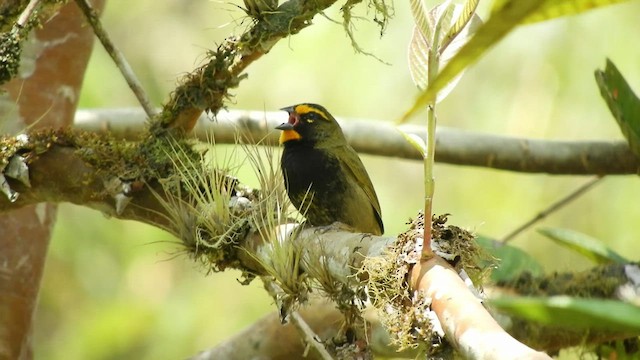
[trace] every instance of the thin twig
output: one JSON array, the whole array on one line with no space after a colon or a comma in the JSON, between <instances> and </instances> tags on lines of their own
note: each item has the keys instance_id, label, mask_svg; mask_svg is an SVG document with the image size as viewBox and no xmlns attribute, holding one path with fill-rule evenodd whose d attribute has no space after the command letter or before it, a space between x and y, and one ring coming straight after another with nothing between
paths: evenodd
<instances>
[{"instance_id":1,"label":"thin twig","mask_svg":"<svg viewBox=\"0 0 640 360\"><path fill-rule=\"evenodd\" d=\"M98 16L96 12L89 3L88 0L76 0L77 4L84 14L93 29L95 34L101 42L106 51L111 57L119 69L131 89L149 118L153 117L158 114L157 110L153 107L146 93L134 73L131 67L122 53L118 50L110 39L107 33L103 28Z\"/></svg>"},{"instance_id":2,"label":"thin twig","mask_svg":"<svg viewBox=\"0 0 640 360\"><path fill-rule=\"evenodd\" d=\"M306 343L310 346L314 348L320 356L321 359L328 360L333 360L333 358L322 344L318 335L313 331L302 317L297 311L293 311L290 318L292 323L303 337Z\"/></svg>"},{"instance_id":3,"label":"thin twig","mask_svg":"<svg viewBox=\"0 0 640 360\"><path fill-rule=\"evenodd\" d=\"M24 28L26 25L29 19L32 15L38 6L40 2L40 0L31 0L24 10L23 11L16 22L16 25L22 28Z\"/></svg>"},{"instance_id":4,"label":"thin twig","mask_svg":"<svg viewBox=\"0 0 640 360\"><path fill-rule=\"evenodd\" d=\"M333 360L333 358L324 346L320 340L320 338L310 327L297 311L291 311L288 318L291 320L291 324L297 329L300 335L307 345L316 350L321 359L326 360ZM267 290L277 303L278 294L283 292L277 284L272 281L267 279L263 279Z\"/></svg>"},{"instance_id":5,"label":"thin twig","mask_svg":"<svg viewBox=\"0 0 640 360\"><path fill-rule=\"evenodd\" d=\"M514 238L519 234L539 221L550 215L552 213L558 210L580 196L604 178L603 176L596 176L567 195L551 205L547 208L539 213L531 219L504 237L501 241L504 245L505 244Z\"/></svg>"}]
</instances>

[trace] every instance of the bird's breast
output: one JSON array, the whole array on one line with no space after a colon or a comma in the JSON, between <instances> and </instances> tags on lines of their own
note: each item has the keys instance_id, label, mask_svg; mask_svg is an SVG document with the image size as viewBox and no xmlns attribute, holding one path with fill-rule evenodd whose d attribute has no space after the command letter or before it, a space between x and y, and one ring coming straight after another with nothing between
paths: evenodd
<instances>
[{"instance_id":1,"label":"bird's breast","mask_svg":"<svg viewBox=\"0 0 640 360\"><path fill-rule=\"evenodd\" d=\"M339 161L325 150L308 147L301 146L297 147L286 147L284 150L281 164L286 183L287 188L290 193L306 193L311 187L314 192L324 193L328 191L335 191L340 182L340 166Z\"/></svg>"}]
</instances>

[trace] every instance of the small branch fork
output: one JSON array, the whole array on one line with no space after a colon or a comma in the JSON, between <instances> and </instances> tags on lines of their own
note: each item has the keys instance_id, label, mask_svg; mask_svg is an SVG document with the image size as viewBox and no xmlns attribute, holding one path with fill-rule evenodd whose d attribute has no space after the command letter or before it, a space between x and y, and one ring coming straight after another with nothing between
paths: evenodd
<instances>
[{"instance_id":1,"label":"small branch fork","mask_svg":"<svg viewBox=\"0 0 640 360\"><path fill-rule=\"evenodd\" d=\"M81 10L92 27L96 36L100 41L107 52L111 57L147 115L148 118L152 118L159 113L151 102L148 96L122 52L119 50L111 40L108 34L103 28L98 15L91 5L88 0L76 0L76 3Z\"/></svg>"},{"instance_id":2,"label":"small branch fork","mask_svg":"<svg viewBox=\"0 0 640 360\"><path fill-rule=\"evenodd\" d=\"M277 10L258 14L251 26L238 38L234 37L226 39L217 49L209 52L209 62L179 80L179 85L173 92L170 99L160 113L155 109L124 56L115 46L102 26L96 13L87 0L76 0L103 46L112 58L145 111L148 119L160 115L156 122L152 123L152 130L177 129L187 132L191 130L199 116L205 111L215 114L224 106L224 102L227 98L229 89L237 87L240 81L246 77L241 74L248 66L265 54L281 39L298 32L311 24L311 18L333 4L337 0L291 0L284 3Z\"/></svg>"},{"instance_id":3,"label":"small branch fork","mask_svg":"<svg viewBox=\"0 0 640 360\"><path fill-rule=\"evenodd\" d=\"M185 132L191 131L197 120L204 111L216 114L224 107L224 102L229 96L229 90L238 86L239 82L247 77L242 73L249 65L269 52L278 41L286 37L297 33L311 24L311 19L319 13L334 4L337 0L290 0L283 3L274 11L263 12L254 17L254 23L239 37L232 37L227 39L214 51L208 53L209 61L198 69L179 80L179 85L173 92L170 99L164 106L157 127L152 127L152 132L156 129L179 129Z\"/></svg>"}]
</instances>

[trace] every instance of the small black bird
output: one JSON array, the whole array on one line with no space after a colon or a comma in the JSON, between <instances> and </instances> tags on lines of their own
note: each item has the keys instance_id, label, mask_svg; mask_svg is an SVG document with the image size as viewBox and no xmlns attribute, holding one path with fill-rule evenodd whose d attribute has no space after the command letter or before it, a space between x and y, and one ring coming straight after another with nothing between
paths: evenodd
<instances>
[{"instance_id":1,"label":"small black bird","mask_svg":"<svg viewBox=\"0 0 640 360\"><path fill-rule=\"evenodd\" d=\"M284 146L281 162L287 193L294 206L303 214L311 225L318 226L328 225L338 221L352 227L357 231L381 235L384 231L381 215L380 205L373 186L364 166L354 149L348 144L340 127L336 120L323 106L306 103L283 108L289 115L288 121L275 128L282 130L280 141Z\"/></svg>"}]
</instances>

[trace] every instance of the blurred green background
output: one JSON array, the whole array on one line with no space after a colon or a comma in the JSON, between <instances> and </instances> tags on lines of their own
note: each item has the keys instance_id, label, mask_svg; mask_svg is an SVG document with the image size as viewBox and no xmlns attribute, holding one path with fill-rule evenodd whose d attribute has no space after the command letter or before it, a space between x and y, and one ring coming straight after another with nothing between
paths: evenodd
<instances>
[{"instance_id":1,"label":"blurred green background","mask_svg":"<svg viewBox=\"0 0 640 360\"><path fill-rule=\"evenodd\" d=\"M133 222L108 219L96 211L62 204L50 250L36 319L35 350L37 359L181 359L215 345L275 308L258 282L242 287L236 280L240 274L234 271L208 275L186 256L179 256L177 240L165 232ZM597 89L592 72L602 67L609 56L635 89L640 91L640 50L635 41L640 33L640 2L634 1L569 18L518 28L468 71L456 89L438 107L439 125L504 135L554 139L622 139L619 131ZM409 108L417 93L408 74L406 61L412 22L406 1L396 1L395 16L382 39L372 21L356 21L360 45L389 64L354 52L340 25L318 15L313 26L282 42L248 69L249 76L236 91L230 108L272 110L300 102L322 103L336 116L392 121ZM103 19L106 28L130 62L155 103L161 104L175 85L177 77L201 64L204 53L228 36L242 33L244 13L228 2L206 0L109 1ZM436 168L435 213L451 213L450 222L490 237L500 238L588 179L584 177L535 175L439 164ZM635 176L607 177L603 183L546 220L540 225L571 228L601 239L621 254L637 254L640 187ZM404 230L406 221L422 207L422 168L419 162L363 156L380 198L388 236ZM82 108L136 107L136 101L103 49L96 43L80 100ZM591 266L584 258L555 245L531 229L511 242L536 257L548 271L576 270ZM336 6L325 14L332 19L341 20ZM242 181L256 184L249 172L243 172ZM370 19L374 16L361 7L358 14ZM487 4L482 5L479 14L486 18Z\"/></svg>"}]
</instances>

